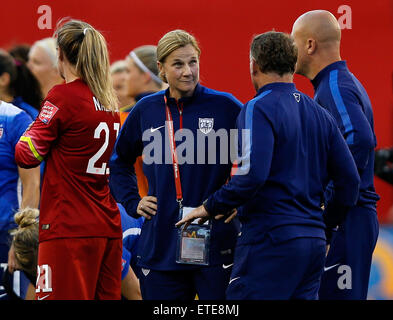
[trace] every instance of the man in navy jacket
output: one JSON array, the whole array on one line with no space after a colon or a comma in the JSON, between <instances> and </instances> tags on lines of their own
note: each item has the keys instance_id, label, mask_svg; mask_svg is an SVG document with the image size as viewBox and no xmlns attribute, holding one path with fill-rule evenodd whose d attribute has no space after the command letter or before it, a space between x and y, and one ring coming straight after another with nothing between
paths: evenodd
<instances>
[{"instance_id":1,"label":"man in navy jacket","mask_svg":"<svg viewBox=\"0 0 393 320\"><path fill-rule=\"evenodd\" d=\"M242 229L235 251L234 263L227 293L227 299L317 299L320 280L325 260L325 227L331 228L341 221L349 207L354 205L358 195L359 178L354 161L333 117L305 94L298 91L293 83L293 75L297 58L297 50L290 36L273 31L256 36L251 44L250 61L251 76L257 95L244 106L237 120L242 153L240 169L229 183L219 189L199 207L176 224L186 226L197 217L201 221L240 206L238 215L242 224ZM323 216L324 190L331 179L337 191L332 201L336 209ZM249 131L250 140L241 141L242 131Z\"/></svg>"},{"instance_id":2,"label":"man in navy jacket","mask_svg":"<svg viewBox=\"0 0 393 320\"><path fill-rule=\"evenodd\" d=\"M341 60L340 51L341 30L338 22L331 12L320 10L308 12L298 18L293 27L292 33L299 51L299 57L296 72L310 79L314 87L315 93L314 99L334 117L355 161L360 178L359 196L356 200L356 205L349 212L344 222L333 234L319 293L320 299L366 299L367 295L372 256L378 236L378 223L376 211L376 204L379 199L374 187L374 150L376 146L376 138L374 133L373 114L370 100L363 86L358 80L348 69L346 62ZM342 265L346 267L346 285L341 285L339 280L344 274ZM329 185L328 194L337 193L337 189ZM329 200L326 208L331 211Z\"/></svg>"}]
</instances>

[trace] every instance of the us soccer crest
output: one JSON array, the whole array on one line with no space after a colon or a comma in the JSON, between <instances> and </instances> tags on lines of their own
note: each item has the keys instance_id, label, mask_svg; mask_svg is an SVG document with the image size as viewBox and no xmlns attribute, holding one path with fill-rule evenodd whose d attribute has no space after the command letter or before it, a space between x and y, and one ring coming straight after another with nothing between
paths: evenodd
<instances>
[{"instance_id":1,"label":"us soccer crest","mask_svg":"<svg viewBox=\"0 0 393 320\"><path fill-rule=\"evenodd\" d=\"M202 133L207 134L213 129L214 122L214 118L199 118L199 128Z\"/></svg>"}]
</instances>

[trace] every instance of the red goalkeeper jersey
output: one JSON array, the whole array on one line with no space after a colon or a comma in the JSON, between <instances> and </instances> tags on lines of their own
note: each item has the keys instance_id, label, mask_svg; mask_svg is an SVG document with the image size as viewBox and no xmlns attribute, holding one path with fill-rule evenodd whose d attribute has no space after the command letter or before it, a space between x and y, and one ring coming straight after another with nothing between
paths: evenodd
<instances>
[{"instance_id":1,"label":"red goalkeeper jersey","mask_svg":"<svg viewBox=\"0 0 393 320\"><path fill-rule=\"evenodd\" d=\"M78 79L69 83L55 86L48 94L42 105L41 112L32 125L20 139L16 147L15 158L18 165L25 168L35 167L45 160L46 166L41 196L40 211L40 242L51 239L77 237L101 237L118 238L122 237L120 214L115 201L111 195L108 184L108 178L109 172L108 163L120 126L119 115L105 110L86 84L82 80Z\"/></svg>"}]
</instances>

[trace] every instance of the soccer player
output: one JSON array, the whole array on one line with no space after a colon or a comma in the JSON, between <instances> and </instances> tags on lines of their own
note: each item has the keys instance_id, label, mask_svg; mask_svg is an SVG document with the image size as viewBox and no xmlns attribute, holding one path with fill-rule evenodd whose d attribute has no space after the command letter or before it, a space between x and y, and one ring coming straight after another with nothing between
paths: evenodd
<instances>
[{"instance_id":1,"label":"soccer player","mask_svg":"<svg viewBox=\"0 0 393 320\"><path fill-rule=\"evenodd\" d=\"M376 145L376 138L374 133L373 114L370 100L363 86L349 70L345 61L341 61L340 52L341 28L334 15L327 11L317 10L308 12L299 17L294 23L292 33L299 51L299 58L297 63L296 72L310 79L314 87L315 93L314 100L331 113L336 120L355 161L361 179L359 196L356 200L356 206L349 211L345 220L333 234L319 293L321 299L366 299L373 251L375 247L379 231L376 210L376 204L379 199L374 187L374 149ZM350 267L345 286L339 285L338 280L344 273L339 271L340 266ZM329 192L340 192L330 185ZM327 211L334 210L329 208L330 204L327 197Z\"/></svg>"},{"instance_id":2,"label":"soccer player","mask_svg":"<svg viewBox=\"0 0 393 320\"><path fill-rule=\"evenodd\" d=\"M184 30L174 30L164 35L160 40L157 47L157 56L161 78L169 84L169 88L143 98L133 107L122 128L111 159L110 187L117 201L124 206L128 214L135 217L144 216L146 220L143 225L139 242L138 265L142 268L140 278L143 299L193 300L197 292L200 299L224 299L233 259L233 251L238 231L236 220L226 224L219 219L204 227L212 232L209 242L208 231L202 230L205 237L194 240L199 244L182 252L177 245L181 235L174 224L182 214L201 204L204 199L225 183L230 174L231 168L229 153L229 130L235 128L235 122L242 104L230 94L216 91L205 87L199 84L199 64L200 50L195 38ZM141 199L138 192L133 163L143 152L144 156L144 171L148 180L149 190L147 196ZM209 148L209 140L217 140L217 131L228 133L226 141L220 138L220 142ZM181 144L182 134L187 135ZM176 151L178 146L183 152Z\"/></svg>"},{"instance_id":3,"label":"soccer player","mask_svg":"<svg viewBox=\"0 0 393 320\"><path fill-rule=\"evenodd\" d=\"M58 51L58 63L59 71L66 83L53 87L44 101L40 114L32 125L21 138L16 147L15 159L20 166L31 167L39 165L42 160L46 159L46 170L44 178L40 208L38 274L36 289L38 299L121 299L121 270L122 236L120 215L117 205L110 193L108 182L109 169L107 165L120 125L117 109L117 100L112 86L106 42L101 33L85 22L72 20L58 26L56 32Z\"/></svg>"},{"instance_id":4,"label":"soccer player","mask_svg":"<svg viewBox=\"0 0 393 320\"><path fill-rule=\"evenodd\" d=\"M25 169L18 166L15 161L15 146L32 120L27 113L13 105L0 100L0 178L0 275L1 280L3 272L7 267L8 252L10 247L10 239L9 230L16 227L13 217L15 212L20 208L29 207L37 208L39 203L40 187L40 173L39 168L29 169ZM0 285L0 299L5 296L4 292L4 288Z\"/></svg>"},{"instance_id":5,"label":"soccer player","mask_svg":"<svg viewBox=\"0 0 393 320\"><path fill-rule=\"evenodd\" d=\"M297 50L290 35L272 31L257 36L253 39L250 52L250 66L251 76L257 95L244 106L238 118L239 140L244 151L237 174L225 185L208 198L203 204L176 224L186 226L197 217L202 222L208 218L240 206L238 215L242 224L241 234L237 241L233 268L227 292L227 299L317 299L320 280L325 260L325 226L336 225L347 209L355 203L358 194L359 178L353 159L333 118L306 95L298 91L293 83L293 75L297 58ZM337 190L334 200L337 210L324 217L321 204L326 186L332 178ZM250 139L240 139L244 131L250 135Z\"/></svg>"}]
</instances>

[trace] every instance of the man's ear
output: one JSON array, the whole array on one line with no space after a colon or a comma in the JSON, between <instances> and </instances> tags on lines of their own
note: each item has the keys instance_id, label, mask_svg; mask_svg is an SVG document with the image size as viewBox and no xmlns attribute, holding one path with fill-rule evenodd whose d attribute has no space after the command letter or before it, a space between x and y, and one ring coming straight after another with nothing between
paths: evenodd
<instances>
[{"instance_id":1,"label":"man's ear","mask_svg":"<svg viewBox=\"0 0 393 320\"><path fill-rule=\"evenodd\" d=\"M254 58L251 58L250 61L250 71L253 76L255 76L259 71L260 73L260 69L257 63Z\"/></svg>"},{"instance_id":2,"label":"man's ear","mask_svg":"<svg viewBox=\"0 0 393 320\"><path fill-rule=\"evenodd\" d=\"M315 40L315 39L310 38L308 39L307 40L307 44L306 42L307 50L307 54L310 55L314 54L315 53L317 48L317 44Z\"/></svg>"}]
</instances>

